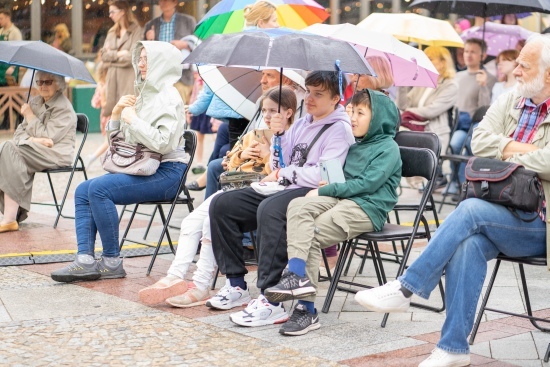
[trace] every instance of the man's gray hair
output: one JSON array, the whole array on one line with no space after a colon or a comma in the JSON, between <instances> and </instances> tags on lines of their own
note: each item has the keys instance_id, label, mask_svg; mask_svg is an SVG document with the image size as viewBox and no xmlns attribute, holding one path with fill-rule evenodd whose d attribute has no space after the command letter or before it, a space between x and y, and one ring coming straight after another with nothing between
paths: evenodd
<instances>
[{"instance_id":1,"label":"man's gray hair","mask_svg":"<svg viewBox=\"0 0 550 367\"><path fill-rule=\"evenodd\" d=\"M58 91L64 92L66 88L66 84L65 79L64 77L59 75L50 73L43 71L38 70L35 74L35 81L36 79L37 81L40 76L45 77L49 77L54 80L58 87Z\"/></svg>"},{"instance_id":2,"label":"man's gray hair","mask_svg":"<svg viewBox=\"0 0 550 367\"><path fill-rule=\"evenodd\" d=\"M540 65L541 70L547 70L550 66L550 34L540 34L536 33L527 38L526 44L531 43L537 43L540 47Z\"/></svg>"}]
</instances>

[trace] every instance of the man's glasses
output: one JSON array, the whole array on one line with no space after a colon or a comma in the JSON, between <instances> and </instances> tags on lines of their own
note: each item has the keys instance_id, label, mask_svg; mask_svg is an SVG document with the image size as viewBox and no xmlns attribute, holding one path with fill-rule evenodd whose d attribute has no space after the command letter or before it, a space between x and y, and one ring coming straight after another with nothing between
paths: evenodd
<instances>
[{"instance_id":1,"label":"man's glasses","mask_svg":"<svg viewBox=\"0 0 550 367\"><path fill-rule=\"evenodd\" d=\"M36 80L35 83L39 86L45 85L47 86L51 86L53 82L53 80Z\"/></svg>"}]
</instances>

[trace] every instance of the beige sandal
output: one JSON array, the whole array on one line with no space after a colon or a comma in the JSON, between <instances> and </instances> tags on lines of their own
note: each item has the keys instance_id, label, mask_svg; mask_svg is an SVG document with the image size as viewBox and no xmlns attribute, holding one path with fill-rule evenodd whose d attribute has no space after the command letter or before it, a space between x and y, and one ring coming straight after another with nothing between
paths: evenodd
<instances>
[{"instance_id":1,"label":"beige sandal","mask_svg":"<svg viewBox=\"0 0 550 367\"><path fill-rule=\"evenodd\" d=\"M166 303L174 307L185 308L192 307L205 304L210 297L210 293L208 289L204 290L201 290L195 287L189 289L182 295L173 297L166 300Z\"/></svg>"}]
</instances>

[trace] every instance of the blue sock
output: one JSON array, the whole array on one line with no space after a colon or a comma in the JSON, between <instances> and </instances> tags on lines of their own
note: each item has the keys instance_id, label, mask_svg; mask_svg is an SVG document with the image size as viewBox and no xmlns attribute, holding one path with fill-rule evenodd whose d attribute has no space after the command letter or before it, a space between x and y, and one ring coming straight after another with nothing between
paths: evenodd
<instances>
[{"instance_id":1,"label":"blue sock","mask_svg":"<svg viewBox=\"0 0 550 367\"><path fill-rule=\"evenodd\" d=\"M230 285L233 287L239 287L244 290L248 289L247 288L247 284L244 279L244 277L237 277L235 278L229 278Z\"/></svg>"},{"instance_id":2,"label":"blue sock","mask_svg":"<svg viewBox=\"0 0 550 367\"><path fill-rule=\"evenodd\" d=\"M304 277L305 275L306 266L306 262L303 260L299 258L291 258L288 263L289 272L290 271L296 274L301 277Z\"/></svg>"},{"instance_id":3,"label":"blue sock","mask_svg":"<svg viewBox=\"0 0 550 367\"><path fill-rule=\"evenodd\" d=\"M315 314L316 312L314 304L314 302L308 301L299 300L298 303L304 305L308 311L309 312L312 314Z\"/></svg>"}]
</instances>

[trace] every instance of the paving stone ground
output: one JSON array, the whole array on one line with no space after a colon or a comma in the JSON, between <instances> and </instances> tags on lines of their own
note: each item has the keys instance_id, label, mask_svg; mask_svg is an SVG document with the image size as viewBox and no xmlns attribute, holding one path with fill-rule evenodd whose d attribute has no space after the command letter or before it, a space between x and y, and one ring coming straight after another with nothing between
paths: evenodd
<instances>
[{"instance_id":1,"label":"paving stone ground","mask_svg":"<svg viewBox=\"0 0 550 367\"><path fill-rule=\"evenodd\" d=\"M151 256L127 258L123 260L128 278L60 285L49 278L49 273L64 264L52 263L38 264L36 259L54 260L44 255L73 253L76 248L73 220L62 219L57 229L52 228L55 211L52 207L33 205L29 218L18 232L0 234L0 260L15 259L22 264L25 257L28 265L0 267L0 366L258 366L415 366L429 355L439 337L444 314L413 308L407 313L391 315L385 328L380 327L382 315L366 311L355 302L352 294L338 291L328 314L320 313L321 329L299 337L285 337L278 334L278 327L243 328L230 323L227 312L212 311L203 306L187 309L175 309L163 304L149 307L139 303L137 291L164 276L173 255L160 255L149 278L145 274ZM535 329L528 321L495 313L487 313L472 349L472 365L495 366L549 366L541 360L550 340L550 336ZM503 263L490 301L490 305L516 312L525 312L517 267ZM538 316L550 319L550 303L548 299L548 273L544 268L526 267L533 308ZM371 264L367 261L363 274L359 274L360 258L354 258L347 279L375 286L377 281ZM44 176L37 175L32 201L51 202L51 195ZM103 138L98 134L91 133L83 154L90 154ZM149 219L141 215L133 225L132 235L142 235ZM247 278L253 297L259 293L255 286L256 267L249 267ZM328 286L328 282L322 282L315 307L321 310ZM66 206L67 214L74 213L72 195L81 177L76 177ZM172 223L178 225L187 213L185 209L177 209ZM418 197L418 192L404 188L402 198L406 201ZM60 175L54 180L61 196L67 176ZM426 243L420 241L413 250L412 260L420 254ZM103 173L98 164L90 166L89 173L93 177ZM441 305L440 296L433 292L429 305ZM149 238L155 238L161 227L156 220ZM389 263L385 265L386 274L393 274L398 268ZM203 192L193 193L199 205ZM442 215L443 220L452 208L445 206ZM216 287L221 287L226 280L221 276ZM177 230L172 230L172 238L177 239ZM292 301L284 305L292 308Z\"/></svg>"}]
</instances>

